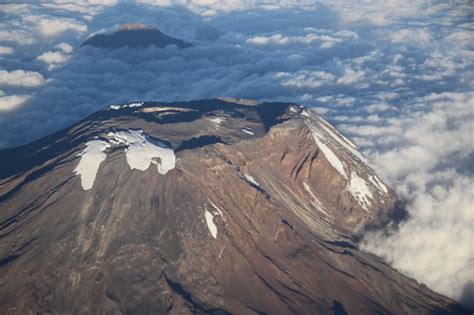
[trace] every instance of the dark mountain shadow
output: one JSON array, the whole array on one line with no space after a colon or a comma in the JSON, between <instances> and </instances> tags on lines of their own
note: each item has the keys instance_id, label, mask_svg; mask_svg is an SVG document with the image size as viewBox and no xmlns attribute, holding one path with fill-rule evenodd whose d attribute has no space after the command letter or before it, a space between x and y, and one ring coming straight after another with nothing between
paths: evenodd
<instances>
[{"instance_id":1,"label":"dark mountain shadow","mask_svg":"<svg viewBox=\"0 0 474 315\"><path fill-rule=\"evenodd\" d=\"M199 147L204 147L202 146L218 143L225 143L220 137L212 135L206 135L198 137L194 137L188 140L183 141L180 145L176 150L176 152L183 150L196 148Z\"/></svg>"},{"instance_id":2,"label":"dark mountain shadow","mask_svg":"<svg viewBox=\"0 0 474 315\"><path fill-rule=\"evenodd\" d=\"M268 131L272 126L280 123L284 121L281 117L286 111L290 103L263 103L258 106L257 111L259 115L261 120L265 127L265 130Z\"/></svg>"},{"instance_id":3,"label":"dark mountain shadow","mask_svg":"<svg viewBox=\"0 0 474 315\"><path fill-rule=\"evenodd\" d=\"M343 304L336 300L333 300L333 305L334 315L348 315L348 314L343 305Z\"/></svg>"},{"instance_id":4,"label":"dark mountain shadow","mask_svg":"<svg viewBox=\"0 0 474 315\"><path fill-rule=\"evenodd\" d=\"M471 310L472 313L474 313L474 281L470 281L463 287L463 292L459 300L460 303Z\"/></svg>"},{"instance_id":5,"label":"dark mountain shadow","mask_svg":"<svg viewBox=\"0 0 474 315\"><path fill-rule=\"evenodd\" d=\"M91 46L105 48L120 48L125 46L130 47L138 47L140 48L154 45L155 47L163 48L169 45L174 45L181 49L192 47L193 45L182 40L174 38L163 33L159 29L143 26L138 26L135 28L123 28L111 34L96 34L86 40L81 46Z\"/></svg>"},{"instance_id":6,"label":"dark mountain shadow","mask_svg":"<svg viewBox=\"0 0 474 315\"><path fill-rule=\"evenodd\" d=\"M82 120L76 124L63 129L47 136L34 141L28 144L16 147L3 149L0 150L0 164L8 166L0 168L0 179L5 179L15 174L15 179L28 170L41 165L45 162L58 156L87 141L92 135L88 133L81 134L79 137L67 137L67 135L74 126L79 124L86 120Z\"/></svg>"}]
</instances>

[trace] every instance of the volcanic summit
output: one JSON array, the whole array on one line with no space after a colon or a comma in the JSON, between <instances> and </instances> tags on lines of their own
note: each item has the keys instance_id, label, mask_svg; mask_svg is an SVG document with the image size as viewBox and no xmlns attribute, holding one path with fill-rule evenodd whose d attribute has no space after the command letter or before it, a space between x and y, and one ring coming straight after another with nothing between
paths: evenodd
<instances>
[{"instance_id":1,"label":"volcanic summit","mask_svg":"<svg viewBox=\"0 0 474 315\"><path fill-rule=\"evenodd\" d=\"M455 302L432 291L387 265L382 259L358 249L356 240L365 229L383 226L399 215L396 195L375 173L353 142L309 109L292 103L273 103L227 98L186 102L134 102L110 106L61 131L25 146L0 151L1 164L10 166L0 171L0 305L2 312L10 314L41 313L276 314L453 314L465 312Z\"/></svg>"}]
</instances>

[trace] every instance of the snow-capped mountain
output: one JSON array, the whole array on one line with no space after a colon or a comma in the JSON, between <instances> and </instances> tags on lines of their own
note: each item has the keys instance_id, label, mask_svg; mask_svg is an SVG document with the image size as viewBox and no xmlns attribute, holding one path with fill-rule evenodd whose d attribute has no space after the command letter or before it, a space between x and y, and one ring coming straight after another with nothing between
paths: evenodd
<instances>
[{"instance_id":1,"label":"snow-capped mountain","mask_svg":"<svg viewBox=\"0 0 474 315\"><path fill-rule=\"evenodd\" d=\"M306 108L290 103L261 103L250 100L224 98L177 103L139 102L111 106L64 130L25 146L0 151L0 236L0 306L7 313L109 313L328 314L423 314L464 312L457 304L398 272L373 255L359 251L355 241L365 229L381 227L400 215L395 194L375 173L353 143L327 122Z\"/></svg>"}]
</instances>

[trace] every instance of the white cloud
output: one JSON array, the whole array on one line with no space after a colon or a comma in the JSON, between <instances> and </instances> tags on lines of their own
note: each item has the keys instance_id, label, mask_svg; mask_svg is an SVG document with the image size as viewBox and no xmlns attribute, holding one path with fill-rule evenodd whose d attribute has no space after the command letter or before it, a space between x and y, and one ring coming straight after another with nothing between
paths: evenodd
<instances>
[{"instance_id":1,"label":"white cloud","mask_svg":"<svg viewBox=\"0 0 474 315\"><path fill-rule=\"evenodd\" d=\"M10 86L33 87L37 87L43 85L45 81L44 77L40 73L32 71L16 70L9 72L5 70L0 70L0 86Z\"/></svg>"},{"instance_id":2,"label":"white cloud","mask_svg":"<svg viewBox=\"0 0 474 315\"><path fill-rule=\"evenodd\" d=\"M45 37L54 37L58 35L67 31L72 31L81 33L87 31L87 26L81 22L75 19L67 18L53 18L42 15L30 15L26 17L25 16L24 21L29 22L34 24L40 34Z\"/></svg>"},{"instance_id":3,"label":"white cloud","mask_svg":"<svg viewBox=\"0 0 474 315\"><path fill-rule=\"evenodd\" d=\"M360 81L364 78L365 72L361 70L358 70L346 69L344 73L341 77L338 78L337 83L341 84L348 85L356 83Z\"/></svg>"},{"instance_id":4,"label":"white cloud","mask_svg":"<svg viewBox=\"0 0 474 315\"><path fill-rule=\"evenodd\" d=\"M62 42L55 46L55 47L60 49L61 50L65 53L70 53L74 50L73 46L70 45L70 44L63 42Z\"/></svg>"},{"instance_id":5,"label":"white cloud","mask_svg":"<svg viewBox=\"0 0 474 315\"><path fill-rule=\"evenodd\" d=\"M46 2L42 2L38 4L43 7L51 10L62 11L68 11L82 14L82 18L86 20L99 13L105 8L103 7L109 7L117 4L119 2L116 0L78 0L71 2L60 0L56 0L54 1Z\"/></svg>"},{"instance_id":6,"label":"white cloud","mask_svg":"<svg viewBox=\"0 0 474 315\"><path fill-rule=\"evenodd\" d=\"M414 78L419 80L426 81L430 81L441 80L443 76L443 75L439 73L435 73L433 74L427 74L415 75Z\"/></svg>"},{"instance_id":7,"label":"white cloud","mask_svg":"<svg viewBox=\"0 0 474 315\"><path fill-rule=\"evenodd\" d=\"M59 52L46 52L37 57L39 58L38 59L46 63L51 64L60 64L65 62L68 60L68 56L58 51Z\"/></svg>"},{"instance_id":8,"label":"white cloud","mask_svg":"<svg viewBox=\"0 0 474 315\"><path fill-rule=\"evenodd\" d=\"M337 43L343 42L342 41L342 39L329 36L324 36L324 34L321 38L322 43L320 47L324 49L327 49L332 47Z\"/></svg>"},{"instance_id":9,"label":"white cloud","mask_svg":"<svg viewBox=\"0 0 474 315\"><path fill-rule=\"evenodd\" d=\"M83 0L79 2L81 2L87 4L99 5L106 6L110 6L114 5L119 1L117 0Z\"/></svg>"},{"instance_id":10,"label":"white cloud","mask_svg":"<svg viewBox=\"0 0 474 315\"><path fill-rule=\"evenodd\" d=\"M0 12L8 13L9 14L24 14L29 12L27 4L13 3L2 3L2 5L0 5Z\"/></svg>"},{"instance_id":11,"label":"white cloud","mask_svg":"<svg viewBox=\"0 0 474 315\"><path fill-rule=\"evenodd\" d=\"M427 30L423 29L403 29L398 31L394 32L390 35L392 42L397 43L402 43L406 42L410 43L417 45L423 45L427 44L431 42L431 35Z\"/></svg>"},{"instance_id":12,"label":"white cloud","mask_svg":"<svg viewBox=\"0 0 474 315\"><path fill-rule=\"evenodd\" d=\"M34 43L36 41L33 35L28 33L28 32L21 30L13 30L9 28L1 29L0 27L0 37L3 41L16 43L20 45L30 45Z\"/></svg>"},{"instance_id":13,"label":"white cloud","mask_svg":"<svg viewBox=\"0 0 474 315\"><path fill-rule=\"evenodd\" d=\"M335 80L336 75L322 71L299 71L298 73L292 74L284 72L279 72L274 76L281 81L281 85L288 87L305 88L318 88Z\"/></svg>"},{"instance_id":14,"label":"white cloud","mask_svg":"<svg viewBox=\"0 0 474 315\"><path fill-rule=\"evenodd\" d=\"M231 0L198 0L194 1L178 0L170 1L172 0L136 0L137 3L163 7L180 6L185 7L195 13L205 17L210 17L225 13L255 9L271 10L275 10L287 8L311 8L316 6L319 1L314 1L314 0L299 2L291 0L284 0L276 2L277 1L270 2L254 0L247 1Z\"/></svg>"},{"instance_id":15,"label":"white cloud","mask_svg":"<svg viewBox=\"0 0 474 315\"><path fill-rule=\"evenodd\" d=\"M468 253L472 245L472 226L474 226L474 182L472 178L460 175L454 172L446 171L420 175L420 179L415 177L419 172L409 178L412 185L421 186L411 201L409 209L411 215L409 220L401 225L397 231L392 233L388 236L382 233L376 232L365 239L363 247L387 259L394 267L410 276L420 279L429 286L442 293L452 296L459 297L463 294L464 284L474 280L472 269L474 257Z\"/></svg>"},{"instance_id":16,"label":"white cloud","mask_svg":"<svg viewBox=\"0 0 474 315\"><path fill-rule=\"evenodd\" d=\"M381 0L359 1L339 1L323 0L321 2L337 11L341 18L343 23L370 23L376 26L383 27L395 23L400 20L408 18L417 19L425 19L444 11L453 10L459 3L452 3L447 6L435 6L431 1L421 0L407 0L389 1Z\"/></svg>"},{"instance_id":17,"label":"white cloud","mask_svg":"<svg viewBox=\"0 0 474 315\"><path fill-rule=\"evenodd\" d=\"M371 140L366 145L379 144L379 149L371 154L372 159L381 173L396 189L399 195L408 201L409 219L387 235L381 232L374 232L366 236L362 247L384 257L399 270L422 281L437 291L453 297L460 297L467 282L474 281L472 270L473 258L469 251L474 220L474 179L472 175L472 165L469 157L474 155L474 149L472 141L474 114L474 93L449 93L430 94L415 99L411 105L412 109L404 118L385 120L383 125L376 128L360 127L347 128L351 132ZM427 112L422 109L428 105L433 109Z\"/></svg>"},{"instance_id":18,"label":"white cloud","mask_svg":"<svg viewBox=\"0 0 474 315\"><path fill-rule=\"evenodd\" d=\"M84 32L87 30L87 26L76 22L74 20L60 19L52 19L48 20L41 20L39 23L39 30L41 34L48 37L57 35L66 31L71 30L79 32Z\"/></svg>"},{"instance_id":19,"label":"white cloud","mask_svg":"<svg viewBox=\"0 0 474 315\"><path fill-rule=\"evenodd\" d=\"M314 100L321 103L325 103L332 107L335 106L343 106L348 107L353 106L356 100L356 98L341 94L337 95L334 95L318 97Z\"/></svg>"},{"instance_id":20,"label":"white cloud","mask_svg":"<svg viewBox=\"0 0 474 315\"><path fill-rule=\"evenodd\" d=\"M65 54L60 51L50 51L44 53L37 57L37 59L44 62L48 64L48 68L49 70L53 69L59 65L60 65L66 62L70 59L70 56L69 56Z\"/></svg>"},{"instance_id":21,"label":"white cloud","mask_svg":"<svg viewBox=\"0 0 474 315\"><path fill-rule=\"evenodd\" d=\"M247 43L258 45L277 44L284 45L289 43L291 39L280 34L276 34L269 37L265 36L257 36L247 39Z\"/></svg>"},{"instance_id":22,"label":"white cloud","mask_svg":"<svg viewBox=\"0 0 474 315\"><path fill-rule=\"evenodd\" d=\"M453 44L458 45L462 47L473 49L474 47L474 36L472 31L456 30L458 31L456 31L452 33L444 39L447 43L452 45Z\"/></svg>"},{"instance_id":23,"label":"white cloud","mask_svg":"<svg viewBox=\"0 0 474 315\"><path fill-rule=\"evenodd\" d=\"M314 10L323 6L325 6L337 12L340 17L343 24L366 23L370 23L377 26L385 26L396 22L405 18L425 18L436 15L440 12L449 10L453 12L458 9L456 16L461 16L466 15L469 10L468 6L463 7L463 3L453 3L435 6L431 1L425 0L410 0L388 1L381 0L359 1L307 0L305 1L283 0L279 1L239 0L223 0L219 1L207 0L188 1L184 0L136 0L137 3L163 7L181 6L185 7L195 13L205 17L212 17L222 14L233 12L249 10L266 10L270 11L296 9Z\"/></svg>"},{"instance_id":24,"label":"white cloud","mask_svg":"<svg viewBox=\"0 0 474 315\"><path fill-rule=\"evenodd\" d=\"M27 101L29 97L28 96L18 95L11 95L5 96L7 95L0 94L0 112L10 111L22 105Z\"/></svg>"},{"instance_id":25,"label":"white cloud","mask_svg":"<svg viewBox=\"0 0 474 315\"><path fill-rule=\"evenodd\" d=\"M330 48L336 44L348 40L357 40L359 37L355 32L347 30L337 31L330 31L326 29L319 29L308 27L303 30L308 33L295 36L287 36L279 33L271 35L262 35L250 37L245 41L249 44L261 46L270 45L305 44L320 43L320 48L325 49Z\"/></svg>"},{"instance_id":26,"label":"white cloud","mask_svg":"<svg viewBox=\"0 0 474 315\"><path fill-rule=\"evenodd\" d=\"M14 49L12 47L4 46L0 46L0 55L9 55L13 53Z\"/></svg>"}]
</instances>

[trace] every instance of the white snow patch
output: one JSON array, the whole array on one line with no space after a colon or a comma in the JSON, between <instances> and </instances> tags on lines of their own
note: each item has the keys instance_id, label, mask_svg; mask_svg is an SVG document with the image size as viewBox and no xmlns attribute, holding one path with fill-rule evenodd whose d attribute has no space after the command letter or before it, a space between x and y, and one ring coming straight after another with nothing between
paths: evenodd
<instances>
[{"instance_id":1,"label":"white snow patch","mask_svg":"<svg viewBox=\"0 0 474 315\"><path fill-rule=\"evenodd\" d=\"M310 110L306 109L302 111L301 115L307 117L311 117L310 113L309 115L309 111Z\"/></svg>"},{"instance_id":2,"label":"white snow patch","mask_svg":"<svg viewBox=\"0 0 474 315\"><path fill-rule=\"evenodd\" d=\"M382 191L385 193L388 193L388 190L385 184L379 179L377 175L369 176L369 180L377 187Z\"/></svg>"},{"instance_id":3,"label":"white snow patch","mask_svg":"<svg viewBox=\"0 0 474 315\"><path fill-rule=\"evenodd\" d=\"M214 222L214 215L206 209L205 212L205 217L207 226L212 236L216 239L217 237L217 227Z\"/></svg>"},{"instance_id":4,"label":"white snow patch","mask_svg":"<svg viewBox=\"0 0 474 315\"><path fill-rule=\"evenodd\" d=\"M323 122L319 125L335 140L343 147L367 165L368 165L368 161L367 160L360 152L356 150L353 143L336 131L331 130L330 125L326 126Z\"/></svg>"},{"instance_id":5,"label":"white snow patch","mask_svg":"<svg viewBox=\"0 0 474 315\"><path fill-rule=\"evenodd\" d=\"M357 147L355 143L351 140L346 137L337 130L328 122L323 118L319 116L318 116L321 121L328 127L332 129L336 134L351 146L356 149Z\"/></svg>"},{"instance_id":6,"label":"white snow patch","mask_svg":"<svg viewBox=\"0 0 474 315\"><path fill-rule=\"evenodd\" d=\"M144 103L142 102L137 102L135 103L131 103L127 105L123 105L126 107L132 108L135 107L139 107L143 106Z\"/></svg>"},{"instance_id":7,"label":"white snow patch","mask_svg":"<svg viewBox=\"0 0 474 315\"><path fill-rule=\"evenodd\" d=\"M217 117L213 118L208 119L215 124L217 125L221 125L222 122L225 121L225 118L220 117Z\"/></svg>"},{"instance_id":8,"label":"white snow patch","mask_svg":"<svg viewBox=\"0 0 474 315\"><path fill-rule=\"evenodd\" d=\"M131 103L122 105L111 105L109 109L118 110L122 108L130 108L139 107L143 106L144 103L142 102L133 102L135 103Z\"/></svg>"},{"instance_id":9,"label":"white snow patch","mask_svg":"<svg viewBox=\"0 0 474 315\"><path fill-rule=\"evenodd\" d=\"M297 113L301 110L300 109L297 105L293 105L289 107L289 111L293 113Z\"/></svg>"},{"instance_id":10,"label":"white snow patch","mask_svg":"<svg viewBox=\"0 0 474 315\"><path fill-rule=\"evenodd\" d=\"M331 216L323 209L323 206L321 202L319 200L313 193L310 186L305 182L304 181L303 185L306 191L310 194L313 199L312 203L315 208L327 216Z\"/></svg>"},{"instance_id":11,"label":"white snow patch","mask_svg":"<svg viewBox=\"0 0 474 315\"><path fill-rule=\"evenodd\" d=\"M373 199L373 196L365 180L358 176L356 172L351 172L351 177L350 184L348 189L349 191L359 203L362 207L362 208L368 212L368 207L370 207L372 203L371 203L370 199Z\"/></svg>"},{"instance_id":12,"label":"white snow patch","mask_svg":"<svg viewBox=\"0 0 474 315\"><path fill-rule=\"evenodd\" d=\"M313 122L308 120L304 120L310 130L314 140L319 148L323 153L328 161L336 171L337 171L347 180L347 175L345 171L344 166L341 160L337 156L323 141L324 137L320 134Z\"/></svg>"},{"instance_id":13,"label":"white snow patch","mask_svg":"<svg viewBox=\"0 0 474 315\"><path fill-rule=\"evenodd\" d=\"M106 154L103 152L111 145L105 141L99 140L92 140L86 143L86 148L78 155L82 158L73 172L81 177L81 185L84 190L88 190L92 188L100 165L102 161L106 159Z\"/></svg>"},{"instance_id":14,"label":"white snow patch","mask_svg":"<svg viewBox=\"0 0 474 315\"><path fill-rule=\"evenodd\" d=\"M252 184L261 188L261 187L255 179L251 176L247 174L244 174L244 176L248 182L252 183Z\"/></svg>"},{"instance_id":15,"label":"white snow patch","mask_svg":"<svg viewBox=\"0 0 474 315\"><path fill-rule=\"evenodd\" d=\"M215 209L224 220L222 212L209 198L208 200Z\"/></svg>"},{"instance_id":16,"label":"white snow patch","mask_svg":"<svg viewBox=\"0 0 474 315\"><path fill-rule=\"evenodd\" d=\"M163 143L149 139L143 132L143 130L130 130L126 131L111 132L107 135L112 138L113 138L114 144L119 144L121 143L127 145L126 153L127 161L131 169L137 169L143 171L147 170L151 164L156 164L159 173L163 175L175 167L176 158L173 149L168 147ZM156 161L158 157L161 161Z\"/></svg>"},{"instance_id":17,"label":"white snow patch","mask_svg":"<svg viewBox=\"0 0 474 315\"><path fill-rule=\"evenodd\" d=\"M242 128L244 129L240 129L245 133L250 135L254 135L254 133L251 129L247 128Z\"/></svg>"}]
</instances>

